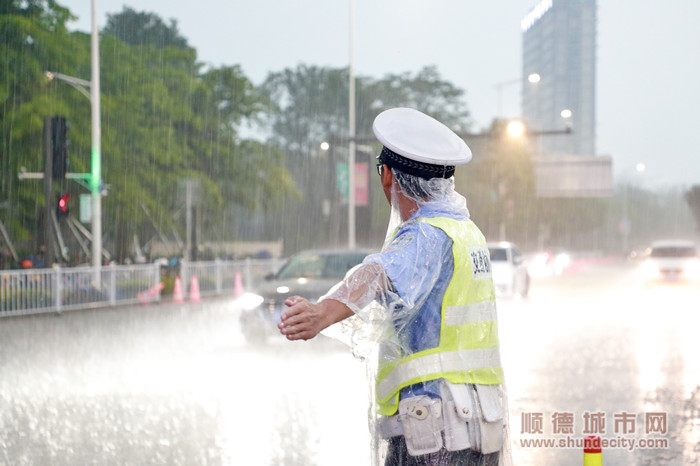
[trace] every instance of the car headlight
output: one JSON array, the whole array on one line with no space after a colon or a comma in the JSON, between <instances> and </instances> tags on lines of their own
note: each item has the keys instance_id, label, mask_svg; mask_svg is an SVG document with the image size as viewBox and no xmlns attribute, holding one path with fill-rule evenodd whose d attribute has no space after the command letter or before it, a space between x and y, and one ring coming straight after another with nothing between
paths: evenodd
<instances>
[{"instance_id":1,"label":"car headlight","mask_svg":"<svg viewBox=\"0 0 700 466\"><path fill-rule=\"evenodd\" d=\"M252 293L247 292L236 299L236 303L241 309L246 310L251 310L259 306L264 302L264 298L262 296Z\"/></svg>"},{"instance_id":2,"label":"car headlight","mask_svg":"<svg viewBox=\"0 0 700 466\"><path fill-rule=\"evenodd\" d=\"M494 283L509 283L513 274L510 269L503 267L499 267L497 268L492 268L492 273Z\"/></svg>"},{"instance_id":3,"label":"car headlight","mask_svg":"<svg viewBox=\"0 0 700 466\"><path fill-rule=\"evenodd\" d=\"M647 261L643 262L639 270L641 275L644 279L649 280L655 279L659 277L659 270L657 265L651 261L647 260Z\"/></svg>"},{"instance_id":4,"label":"car headlight","mask_svg":"<svg viewBox=\"0 0 700 466\"><path fill-rule=\"evenodd\" d=\"M554 262L556 267L559 267L564 268L570 265L571 261L571 256L570 258L569 254L564 253L560 253L555 257Z\"/></svg>"},{"instance_id":5,"label":"car headlight","mask_svg":"<svg viewBox=\"0 0 700 466\"><path fill-rule=\"evenodd\" d=\"M692 280L700 280L700 260L693 260L687 264L684 268L684 275L687 279Z\"/></svg>"}]
</instances>

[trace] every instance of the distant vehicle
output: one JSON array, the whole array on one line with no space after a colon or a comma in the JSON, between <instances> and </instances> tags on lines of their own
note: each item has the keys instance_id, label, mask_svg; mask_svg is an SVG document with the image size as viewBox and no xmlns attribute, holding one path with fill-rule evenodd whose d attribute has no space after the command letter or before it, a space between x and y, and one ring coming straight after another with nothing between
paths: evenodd
<instances>
[{"instance_id":1,"label":"distant vehicle","mask_svg":"<svg viewBox=\"0 0 700 466\"><path fill-rule=\"evenodd\" d=\"M665 240L653 242L647 252L646 257L640 267L641 274L646 283L663 282L691 282L700 283L700 259L695 245L692 241L682 240Z\"/></svg>"},{"instance_id":2,"label":"distant vehicle","mask_svg":"<svg viewBox=\"0 0 700 466\"><path fill-rule=\"evenodd\" d=\"M516 296L527 297L530 285L530 278L527 265L522 254L514 244L509 242L499 242L497 243L488 243L488 247L490 255L492 275L497 296L511 298Z\"/></svg>"},{"instance_id":3,"label":"distant vehicle","mask_svg":"<svg viewBox=\"0 0 700 466\"><path fill-rule=\"evenodd\" d=\"M529 262L528 268L530 276L536 278L556 277L562 275L571 263L571 257L569 253L563 250L546 250L533 255Z\"/></svg>"},{"instance_id":4,"label":"distant vehicle","mask_svg":"<svg viewBox=\"0 0 700 466\"><path fill-rule=\"evenodd\" d=\"M287 307L284 303L289 296L297 295L308 299L313 302L324 294L344 277L347 271L361 262L372 251L362 250L344 250L307 250L292 256L278 272L265 277L265 281L257 286L253 293L259 298L251 302L255 304L242 311L240 319L243 333L248 341L259 343L264 342L269 336L279 334L277 325L280 321L282 311Z\"/></svg>"}]
</instances>

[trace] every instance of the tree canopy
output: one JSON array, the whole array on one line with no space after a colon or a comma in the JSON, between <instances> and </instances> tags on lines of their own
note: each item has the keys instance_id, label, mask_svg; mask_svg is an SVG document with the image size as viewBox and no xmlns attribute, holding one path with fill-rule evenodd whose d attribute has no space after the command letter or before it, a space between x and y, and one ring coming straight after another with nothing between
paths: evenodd
<instances>
[{"instance_id":1,"label":"tree canopy","mask_svg":"<svg viewBox=\"0 0 700 466\"><path fill-rule=\"evenodd\" d=\"M683 195L690 209L692 214L695 221L697 230L700 231L700 185L694 185Z\"/></svg>"},{"instance_id":2,"label":"tree canopy","mask_svg":"<svg viewBox=\"0 0 700 466\"><path fill-rule=\"evenodd\" d=\"M102 32L116 36L124 43L128 45L150 45L160 48L171 46L181 48L188 48L187 39L179 34L176 20L170 19L170 25L166 25L160 17L154 13L138 12L124 5L123 11L117 14L107 14L107 23Z\"/></svg>"},{"instance_id":3,"label":"tree canopy","mask_svg":"<svg viewBox=\"0 0 700 466\"><path fill-rule=\"evenodd\" d=\"M127 10L111 17L100 39L102 155L102 173L109 190L103 201L104 237L118 261L127 257L134 235L152 236L154 227L163 232L182 230L177 180L184 178L200 179L204 192L202 205L198 207L199 228L225 238L233 217L227 214L234 207L269 210L277 209L284 198L297 192L287 172L282 168L283 153L274 147L241 137L239 127L269 108L268 101L235 65L202 71L195 52L178 33L174 21L169 27L154 15ZM57 79L49 82L44 74L47 70L82 78L90 75L90 40L87 34L67 31L65 24L70 17L69 11L51 2L22 2L4 3L0 23L2 65L0 69L0 118L2 169L1 201L7 199L9 207L2 215L16 239L40 240L36 221L44 204L43 185L35 180L18 181L17 174L22 166L31 172L43 172L42 128L44 116L64 115L69 123L69 172L86 173L90 172L90 106L85 97ZM83 189L69 180L56 180L57 189L73 191L75 200Z\"/></svg>"},{"instance_id":4,"label":"tree canopy","mask_svg":"<svg viewBox=\"0 0 700 466\"><path fill-rule=\"evenodd\" d=\"M349 110L349 72L347 68L325 68L302 64L294 68L270 73L260 89L270 99L272 110L268 115L271 131L270 142L287 153L287 167L303 194L297 205L290 206L279 216L269 219L270 231L284 235L284 225L289 225L302 210L308 221L297 227L289 240L298 248L327 243L342 245L346 239L347 201L342 194L338 172L348 162ZM380 79L363 76L355 76L355 94L356 136L362 140L358 147L357 162L364 164L362 168L368 176L379 148L372 135L372 123L377 114L386 109L398 106L409 106L436 116L451 126L466 129L470 126L469 115L463 97L464 92L443 79L435 67L430 66L413 73L390 74ZM357 221L358 243L366 245L380 245L386 231L386 203L381 192L369 179L368 189L373 201L357 208ZM326 152L318 149L323 141L331 144Z\"/></svg>"},{"instance_id":5,"label":"tree canopy","mask_svg":"<svg viewBox=\"0 0 700 466\"><path fill-rule=\"evenodd\" d=\"M183 237L185 228L182 181L193 180L202 188L196 204L197 224L203 240L283 240L286 253L309 247L344 245L347 237L347 181L349 144L349 70L304 64L270 73L260 87L253 84L238 65L204 66L174 21L166 22L156 15L127 8L110 16L100 38L102 157L102 173L108 193L103 200L104 243L119 262L128 257L135 236L145 242L154 237ZM457 172L457 189L467 197L471 214L490 239L505 231L508 239L538 247L545 229L550 241L566 245L581 237L597 248L601 238L619 238L615 205L606 199L537 199L535 191L535 163L525 142L502 137L505 122L497 120L481 135L470 134L471 120L464 91L444 79L433 65L411 72L355 77L355 102L358 174L365 182L368 201L357 206L358 245L378 246L386 233L388 206L372 174L378 147L370 129L375 115L388 108L405 105L426 112L465 136L475 155L472 163ZM27 251L37 251L43 240L41 221L45 195L41 181L17 179L19 171L42 172L44 167L43 124L45 117L65 116L69 124L68 172L90 173L90 106L85 96L58 79L47 80L46 70L88 80L91 71L90 36L81 32L68 32L71 11L50 0L8 0L0 3L0 220ZM668 213L665 205L651 206L648 198L640 195L624 204L633 222L651 232L650 207ZM71 192L72 212L77 212L77 198L87 190L70 180L55 180L54 191ZM698 220L699 191L696 186L684 196ZM681 227L682 221L666 222Z\"/></svg>"}]
</instances>

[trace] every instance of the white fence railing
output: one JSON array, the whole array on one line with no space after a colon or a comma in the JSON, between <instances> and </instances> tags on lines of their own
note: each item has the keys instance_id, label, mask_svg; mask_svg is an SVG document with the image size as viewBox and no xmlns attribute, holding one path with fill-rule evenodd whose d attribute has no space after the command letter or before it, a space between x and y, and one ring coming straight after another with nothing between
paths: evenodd
<instances>
[{"instance_id":1,"label":"white fence railing","mask_svg":"<svg viewBox=\"0 0 700 466\"><path fill-rule=\"evenodd\" d=\"M161 301L161 266L156 264L137 265L112 265L101 268L100 285L94 286L94 269L89 267L12 270L0 270L0 316L21 315L133 304ZM245 287L249 288L268 274L276 271L281 264L280 259L250 260L239 261L181 262L179 270L183 298L188 298L192 277L196 276L201 296L214 296L234 293L237 274Z\"/></svg>"}]
</instances>

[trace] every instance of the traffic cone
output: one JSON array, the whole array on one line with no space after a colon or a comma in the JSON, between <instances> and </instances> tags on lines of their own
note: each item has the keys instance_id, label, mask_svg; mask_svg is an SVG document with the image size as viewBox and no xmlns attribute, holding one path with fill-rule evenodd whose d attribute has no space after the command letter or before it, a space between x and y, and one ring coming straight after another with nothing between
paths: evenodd
<instances>
[{"instance_id":1,"label":"traffic cone","mask_svg":"<svg viewBox=\"0 0 700 466\"><path fill-rule=\"evenodd\" d=\"M239 298L244 294L244 290L242 282L242 280L240 272L236 272L235 276L234 287L234 296L235 298Z\"/></svg>"},{"instance_id":2,"label":"traffic cone","mask_svg":"<svg viewBox=\"0 0 700 466\"><path fill-rule=\"evenodd\" d=\"M598 436L588 436L584 438L584 445L583 466L603 466L602 456L601 438Z\"/></svg>"},{"instance_id":3,"label":"traffic cone","mask_svg":"<svg viewBox=\"0 0 700 466\"><path fill-rule=\"evenodd\" d=\"M136 295L141 303L142 304L147 304L152 301L156 301L158 297L159 293L164 287L163 281L158 284L159 285L155 285L147 290L146 292L141 292Z\"/></svg>"},{"instance_id":4,"label":"traffic cone","mask_svg":"<svg viewBox=\"0 0 700 466\"><path fill-rule=\"evenodd\" d=\"M149 289L147 293L149 297L153 300L157 299L160 293L164 288L164 283L160 281L158 285L154 285L151 289Z\"/></svg>"},{"instance_id":5,"label":"traffic cone","mask_svg":"<svg viewBox=\"0 0 700 466\"><path fill-rule=\"evenodd\" d=\"M176 276L173 292L173 302L176 303L182 303L184 302L184 298L183 294L181 281L179 276Z\"/></svg>"},{"instance_id":6,"label":"traffic cone","mask_svg":"<svg viewBox=\"0 0 700 466\"><path fill-rule=\"evenodd\" d=\"M200 302L201 298L200 297L200 293L197 276L193 275L192 278L190 286L189 301L192 302Z\"/></svg>"}]
</instances>

